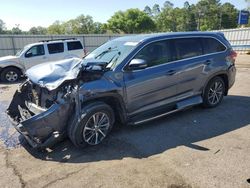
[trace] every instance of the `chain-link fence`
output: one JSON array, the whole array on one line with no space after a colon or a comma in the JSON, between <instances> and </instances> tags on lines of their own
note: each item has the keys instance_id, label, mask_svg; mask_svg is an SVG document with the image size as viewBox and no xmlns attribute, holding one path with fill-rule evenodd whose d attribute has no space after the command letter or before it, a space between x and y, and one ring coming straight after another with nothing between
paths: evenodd
<instances>
[{"instance_id":1,"label":"chain-link fence","mask_svg":"<svg viewBox=\"0 0 250 188\"><path fill-rule=\"evenodd\" d=\"M117 37L124 36L122 35L95 34L89 34L87 35L0 35L0 56L13 55L18 51L28 44L37 42L43 40L55 39L66 38L78 38L84 45L87 51L89 52L96 48L107 41ZM242 28L238 29L218 30L221 32L223 32L226 37L230 42L235 50L243 53L250 52L250 28Z\"/></svg>"}]
</instances>

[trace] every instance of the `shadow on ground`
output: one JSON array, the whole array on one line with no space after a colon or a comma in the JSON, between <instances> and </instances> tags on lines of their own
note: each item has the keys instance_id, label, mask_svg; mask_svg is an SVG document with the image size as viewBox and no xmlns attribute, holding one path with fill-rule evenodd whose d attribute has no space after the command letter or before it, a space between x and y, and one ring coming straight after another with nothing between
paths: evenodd
<instances>
[{"instance_id":1,"label":"shadow on ground","mask_svg":"<svg viewBox=\"0 0 250 188\"><path fill-rule=\"evenodd\" d=\"M250 97L240 96L229 96L224 99L222 104L216 108L210 109L204 109L201 107L195 107L182 112L177 113L170 116L137 126L124 126L113 130L110 136L101 144L97 146L81 149L74 147L68 139L58 144L48 152L40 152L30 148L27 144L22 144L30 154L37 158L44 160L73 163L83 163L104 160L117 160L126 157L143 158L164 152L169 149L184 145L193 149L200 150L205 152L210 149L198 145L193 143L215 137L235 130L241 128L250 124Z\"/></svg>"}]
</instances>

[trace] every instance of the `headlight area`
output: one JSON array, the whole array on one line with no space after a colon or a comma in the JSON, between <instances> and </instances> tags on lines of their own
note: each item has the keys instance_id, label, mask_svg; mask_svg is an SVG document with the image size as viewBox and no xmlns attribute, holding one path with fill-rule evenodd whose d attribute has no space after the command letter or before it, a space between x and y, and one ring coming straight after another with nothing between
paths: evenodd
<instances>
[{"instance_id":1,"label":"headlight area","mask_svg":"<svg viewBox=\"0 0 250 188\"><path fill-rule=\"evenodd\" d=\"M7 110L7 114L11 120L17 131L21 133L26 139L32 147L37 148L44 148L52 145L60 140L65 136L67 125L72 113L74 106L74 100L70 97L70 93L69 89L65 90L65 89L57 91L57 99L51 103L47 109L39 105L39 102L42 97L43 93L36 93L32 90L34 89L31 83L25 82L15 93L11 102ZM64 91L64 93L61 92Z\"/></svg>"}]
</instances>

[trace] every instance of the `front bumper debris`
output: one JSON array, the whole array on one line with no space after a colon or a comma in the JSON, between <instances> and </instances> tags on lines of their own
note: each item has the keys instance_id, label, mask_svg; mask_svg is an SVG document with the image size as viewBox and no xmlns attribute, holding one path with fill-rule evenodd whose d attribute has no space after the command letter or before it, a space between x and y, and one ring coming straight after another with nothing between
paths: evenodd
<instances>
[{"instance_id":1,"label":"front bumper debris","mask_svg":"<svg viewBox=\"0 0 250 188\"><path fill-rule=\"evenodd\" d=\"M16 92L7 110L7 114L17 131L23 135L30 145L34 148L45 148L51 146L55 143L61 140L65 137L67 127L67 123L68 123L72 108L73 108L71 103L64 100L60 101L60 103L55 103L47 109L41 109L37 108L36 110L29 110L37 107L34 104L31 109L27 105L27 101L27 96L25 91L16 91Z\"/></svg>"}]
</instances>

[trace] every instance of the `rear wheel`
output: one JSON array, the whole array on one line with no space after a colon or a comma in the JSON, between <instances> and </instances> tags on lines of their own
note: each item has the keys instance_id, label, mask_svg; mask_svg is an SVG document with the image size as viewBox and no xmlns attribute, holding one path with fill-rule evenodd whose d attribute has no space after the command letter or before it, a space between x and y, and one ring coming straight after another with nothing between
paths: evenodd
<instances>
[{"instance_id":1,"label":"rear wheel","mask_svg":"<svg viewBox=\"0 0 250 188\"><path fill-rule=\"evenodd\" d=\"M79 122L78 124L72 125L68 128L68 135L72 142L78 147L84 147L87 145L97 145L101 143L108 135L112 128L114 123L114 114L112 108L108 105L102 102L95 102L85 106L83 109L83 113Z\"/></svg>"},{"instance_id":2,"label":"rear wheel","mask_svg":"<svg viewBox=\"0 0 250 188\"><path fill-rule=\"evenodd\" d=\"M211 80L210 80L205 89L203 97L203 105L208 108L215 107L220 104L222 100L225 93L225 84L222 78L220 77L216 77Z\"/></svg>"},{"instance_id":3,"label":"rear wheel","mask_svg":"<svg viewBox=\"0 0 250 188\"><path fill-rule=\"evenodd\" d=\"M18 81L21 75L21 71L17 68L13 67L9 67L7 68L6 68L2 71L1 76L1 80L4 82L8 82L12 83Z\"/></svg>"}]
</instances>

